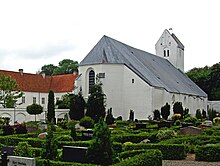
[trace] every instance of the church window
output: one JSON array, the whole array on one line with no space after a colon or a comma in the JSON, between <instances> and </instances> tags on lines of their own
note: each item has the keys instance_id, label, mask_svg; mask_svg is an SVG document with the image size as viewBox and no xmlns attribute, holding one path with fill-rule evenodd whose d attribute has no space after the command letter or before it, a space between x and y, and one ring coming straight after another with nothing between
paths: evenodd
<instances>
[{"instance_id":1,"label":"church window","mask_svg":"<svg viewBox=\"0 0 220 166\"><path fill-rule=\"evenodd\" d=\"M169 57L169 50L167 50L167 57Z\"/></svg>"},{"instance_id":2,"label":"church window","mask_svg":"<svg viewBox=\"0 0 220 166\"><path fill-rule=\"evenodd\" d=\"M25 97L23 95L22 99L22 103L25 103Z\"/></svg>"},{"instance_id":3,"label":"church window","mask_svg":"<svg viewBox=\"0 0 220 166\"><path fill-rule=\"evenodd\" d=\"M89 94L91 92L91 88L95 83L95 73L92 69L89 73Z\"/></svg>"},{"instance_id":4,"label":"church window","mask_svg":"<svg viewBox=\"0 0 220 166\"><path fill-rule=\"evenodd\" d=\"M45 104L45 98L43 96L42 99L41 103L44 104Z\"/></svg>"},{"instance_id":5,"label":"church window","mask_svg":"<svg viewBox=\"0 0 220 166\"><path fill-rule=\"evenodd\" d=\"M166 50L164 50L164 57L166 57Z\"/></svg>"},{"instance_id":6,"label":"church window","mask_svg":"<svg viewBox=\"0 0 220 166\"><path fill-rule=\"evenodd\" d=\"M134 79L132 79L132 83L134 83Z\"/></svg>"}]
</instances>

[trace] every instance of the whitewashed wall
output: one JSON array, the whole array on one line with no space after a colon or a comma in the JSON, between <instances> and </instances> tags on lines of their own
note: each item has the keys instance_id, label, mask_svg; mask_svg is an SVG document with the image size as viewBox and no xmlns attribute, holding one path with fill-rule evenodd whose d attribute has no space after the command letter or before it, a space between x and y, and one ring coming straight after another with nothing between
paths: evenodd
<instances>
[{"instance_id":1,"label":"whitewashed wall","mask_svg":"<svg viewBox=\"0 0 220 166\"><path fill-rule=\"evenodd\" d=\"M220 113L220 101L208 101L208 108L213 109Z\"/></svg>"},{"instance_id":2,"label":"whitewashed wall","mask_svg":"<svg viewBox=\"0 0 220 166\"><path fill-rule=\"evenodd\" d=\"M25 122L31 121L35 121L35 116L27 113L26 109L12 108L0 108L0 117L9 117L10 119L10 124L13 125L16 121L20 123ZM55 109L55 117L56 119L60 118L64 118L64 115L69 113L69 109ZM45 122L46 116L46 111L45 108L42 114L36 115L36 119L37 121L41 121Z\"/></svg>"}]
</instances>

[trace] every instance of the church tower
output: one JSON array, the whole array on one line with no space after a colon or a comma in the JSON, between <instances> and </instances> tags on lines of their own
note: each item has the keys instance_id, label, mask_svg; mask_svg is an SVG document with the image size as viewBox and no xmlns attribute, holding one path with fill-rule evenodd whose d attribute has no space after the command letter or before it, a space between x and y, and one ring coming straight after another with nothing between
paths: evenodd
<instances>
[{"instance_id":1,"label":"church tower","mask_svg":"<svg viewBox=\"0 0 220 166\"><path fill-rule=\"evenodd\" d=\"M177 68L184 72L184 46L176 36L174 33L170 33L166 28L163 33L157 42L155 46L156 51L156 55L164 58L168 60Z\"/></svg>"}]
</instances>

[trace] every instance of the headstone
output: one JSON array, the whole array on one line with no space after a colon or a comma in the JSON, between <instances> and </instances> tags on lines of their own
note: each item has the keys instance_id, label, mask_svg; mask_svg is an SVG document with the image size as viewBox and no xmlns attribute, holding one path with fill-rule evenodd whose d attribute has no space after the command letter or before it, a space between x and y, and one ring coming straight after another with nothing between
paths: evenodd
<instances>
[{"instance_id":1,"label":"headstone","mask_svg":"<svg viewBox=\"0 0 220 166\"><path fill-rule=\"evenodd\" d=\"M193 126L193 123L187 122L183 122L181 123L182 127L186 127Z\"/></svg>"},{"instance_id":2,"label":"headstone","mask_svg":"<svg viewBox=\"0 0 220 166\"><path fill-rule=\"evenodd\" d=\"M183 128L180 129L180 133L186 135L199 135L201 133L202 129L197 127L191 126Z\"/></svg>"},{"instance_id":3,"label":"headstone","mask_svg":"<svg viewBox=\"0 0 220 166\"><path fill-rule=\"evenodd\" d=\"M22 157L16 156L8 156L9 162L8 161L8 166L36 166L36 163L35 158Z\"/></svg>"},{"instance_id":4,"label":"headstone","mask_svg":"<svg viewBox=\"0 0 220 166\"><path fill-rule=\"evenodd\" d=\"M92 139L93 135L93 131L90 129L86 129L88 130L82 130L82 139L84 140L88 140Z\"/></svg>"},{"instance_id":5,"label":"headstone","mask_svg":"<svg viewBox=\"0 0 220 166\"><path fill-rule=\"evenodd\" d=\"M38 136L38 138L45 139L48 134L47 132L43 132L45 133L40 133Z\"/></svg>"},{"instance_id":6,"label":"headstone","mask_svg":"<svg viewBox=\"0 0 220 166\"><path fill-rule=\"evenodd\" d=\"M144 123L136 123L136 129L146 129L146 124Z\"/></svg>"},{"instance_id":7,"label":"headstone","mask_svg":"<svg viewBox=\"0 0 220 166\"><path fill-rule=\"evenodd\" d=\"M86 163L86 152L88 149L87 147L83 147L71 146L63 146L63 161L66 162L73 162Z\"/></svg>"},{"instance_id":8,"label":"headstone","mask_svg":"<svg viewBox=\"0 0 220 166\"><path fill-rule=\"evenodd\" d=\"M7 155L14 155L14 151L15 147L11 146L5 146L3 147L2 148L1 153L7 152Z\"/></svg>"}]
</instances>

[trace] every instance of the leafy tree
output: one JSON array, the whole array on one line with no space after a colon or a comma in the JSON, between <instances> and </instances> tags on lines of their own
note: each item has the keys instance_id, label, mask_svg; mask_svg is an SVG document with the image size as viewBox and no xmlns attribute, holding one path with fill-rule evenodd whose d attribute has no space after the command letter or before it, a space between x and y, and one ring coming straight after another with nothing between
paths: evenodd
<instances>
[{"instance_id":1,"label":"leafy tree","mask_svg":"<svg viewBox=\"0 0 220 166\"><path fill-rule=\"evenodd\" d=\"M220 63L217 63L210 67L206 66L203 68L194 68L189 71L186 73L190 79L191 79L203 90L207 93L209 101L210 100L220 100Z\"/></svg>"},{"instance_id":2,"label":"leafy tree","mask_svg":"<svg viewBox=\"0 0 220 166\"><path fill-rule=\"evenodd\" d=\"M48 125L48 131L47 129L48 135L47 133L45 145L43 149L42 158L53 160L55 160L57 158L58 154L58 146L57 148L58 142L57 143L56 139L54 139L53 132L53 125Z\"/></svg>"},{"instance_id":3,"label":"leafy tree","mask_svg":"<svg viewBox=\"0 0 220 166\"><path fill-rule=\"evenodd\" d=\"M54 92L53 91L49 91L48 100L48 106L47 110L48 108L47 117L48 122L53 123L55 123L55 112L54 97Z\"/></svg>"},{"instance_id":4,"label":"leafy tree","mask_svg":"<svg viewBox=\"0 0 220 166\"><path fill-rule=\"evenodd\" d=\"M103 92L102 88L102 84L99 82L97 83L91 87L91 93L89 97L88 98L87 105L87 109L86 116L90 116L91 118L95 120L95 122L98 122L99 118L102 117L104 118L105 116L106 99L106 95Z\"/></svg>"},{"instance_id":5,"label":"leafy tree","mask_svg":"<svg viewBox=\"0 0 220 166\"><path fill-rule=\"evenodd\" d=\"M41 114L43 111L43 107L41 105L37 104L33 104L26 107L28 108L26 108L27 112L31 115L35 115L35 122L36 120L36 116L37 114Z\"/></svg>"},{"instance_id":6,"label":"leafy tree","mask_svg":"<svg viewBox=\"0 0 220 166\"><path fill-rule=\"evenodd\" d=\"M112 164L112 158L113 154L112 143L110 139L111 134L109 129L107 125L104 121L103 118L100 118L98 123L95 126L93 137L93 141L91 145L89 147L87 153L87 157L89 162L91 163L107 166Z\"/></svg>"},{"instance_id":7,"label":"leafy tree","mask_svg":"<svg viewBox=\"0 0 220 166\"><path fill-rule=\"evenodd\" d=\"M166 121L167 120L170 114L170 106L167 102L166 105L162 107L161 108L161 113L162 119L163 117Z\"/></svg>"},{"instance_id":8,"label":"leafy tree","mask_svg":"<svg viewBox=\"0 0 220 166\"><path fill-rule=\"evenodd\" d=\"M4 108L11 108L15 107L15 105L17 101L18 98L22 97L23 94L24 93L16 89L18 89L18 84L17 86L16 80L14 80L9 76L1 75L0 78L0 91L1 89L0 98L0 105L1 103Z\"/></svg>"},{"instance_id":9,"label":"leafy tree","mask_svg":"<svg viewBox=\"0 0 220 166\"><path fill-rule=\"evenodd\" d=\"M87 116L84 116L84 117L80 119L80 124L79 122L80 126L82 126L86 128L93 128L94 126L94 121L91 117Z\"/></svg>"},{"instance_id":10,"label":"leafy tree","mask_svg":"<svg viewBox=\"0 0 220 166\"><path fill-rule=\"evenodd\" d=\"M84 99L81 92L80 91L77 95L73 94L70 95L70 101L69 106L70 112L69 110L70 119L79 120L83 117L84 117L85 104L85 100Z\"/></svg>"},{"instance_id":11,"label":"leafy tree","mask_svg":"<svg viewBox=\"0 0 220 166\"><path fill-rule=\"evenodd\" d=\"M69 59L65 59L59 62L59 66L58 67L54 69L53 74L53 75L68 74L72 74L74 72L78 72L78 63L79 62L75 61Z\"/></svg>"},{"instance_id":12,"label":"leafy tree","mask_svg":"<svg viewBox=\"0 0 220 166\"><path fill-rule=\"evenodd\" d=\"M45 65L41 67L41 71L43 72L48 76L54 75L53 74L55 69L59 68L58 67L53 65L54 64L48 64L50 65Z\"/></svg>"},{"instance_id":13,"label":"leafy tree","mask_svg":"<svg viewBox=\"0 0 220 166\"><path fill-rule=\"evenodd\" d=\"M153 113L154 115L153 120L159 120L161 117L160 118L161 114L160 116L160 111L156 109L156 111L155 109Z\"/></svg>"},{"instance_id":14,"label":"leafy tree","mask_svg":"<svg viewBox=\"0 0 220 166\"><path fill-rule=\"evenodd\" d=\"M183 117L183 110L182 103L180 102L175 102L173 108L173 113L176 114L181 114L181 117Z\"/></svg>"}]
</instances>

